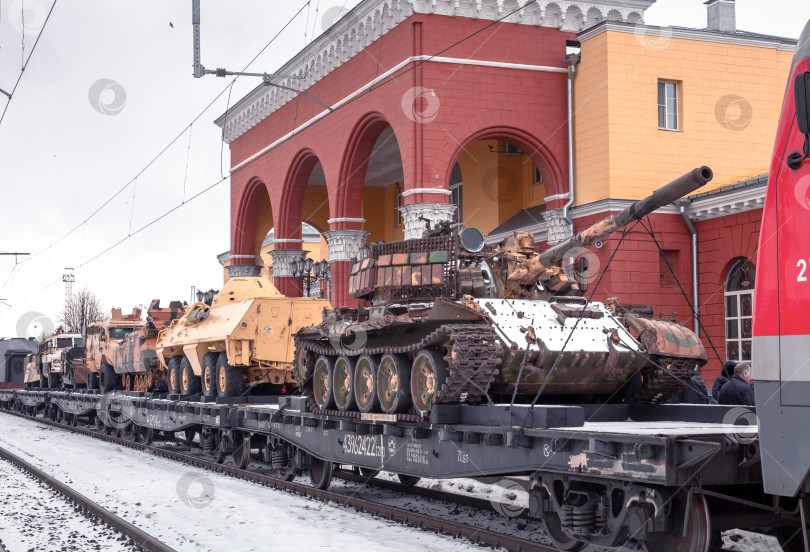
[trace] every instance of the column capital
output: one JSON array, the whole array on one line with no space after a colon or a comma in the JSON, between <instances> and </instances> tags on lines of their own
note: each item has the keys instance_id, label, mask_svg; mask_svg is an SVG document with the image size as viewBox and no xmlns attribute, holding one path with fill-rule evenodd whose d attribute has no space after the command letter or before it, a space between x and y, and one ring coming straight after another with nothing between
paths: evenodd
<instances>
[{"instance_id":1,"label":"column capital","mask_svg":"<svg viewBox=\"0 0 810 552\"><path fill-rule=\"evenodd\" d=\"M435 228L439 223L446 222L453 222L455 219L456 205L443 203L416 203L399 207L399 211L402 213L404 221L404 235L406 240L422 238L427 230L427 224L424 219L428 221L431 229Z\"/></svg>"},{"instance_id":2,"label":"column capital","mask_svg":"<svg viewBox=\"0 0 810 552\"><path fill-rule=\"evenodd\" d=\"M273 261L272 268L272 276L273 280L280 277L293 277L291 262L306 256L309 252L299 249L279 249L268 251Z\"/></svg>"},{"instance_id":3,"label":"column capital","mask_svg":"<svg viewBox=\"0 0 810 552\"><path fill-rule=\"evenodd\" d=\"M359 257L359 251L361 247L365 245L366 240L370 232L362 230L356 230L345 229L341 230L331 230L323 233L328 245L328 258L329 262L342 261L350 261Z\"/></svg>"}]
</instances>

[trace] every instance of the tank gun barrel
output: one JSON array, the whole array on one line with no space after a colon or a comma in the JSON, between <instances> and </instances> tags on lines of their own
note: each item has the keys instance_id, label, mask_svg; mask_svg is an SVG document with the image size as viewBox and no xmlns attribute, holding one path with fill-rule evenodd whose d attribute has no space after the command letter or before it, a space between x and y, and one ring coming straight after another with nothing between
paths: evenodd
<instances>
[{"instance_id":1,"label":"tank gun barrel","mask_svg":"<svg viewBox=\"0 0 810 552\"><path fill-rule=\"evenodd\" d=\"M621 211L611 215L540 254L539 258L540 264L547 267L561 263L567 251L577 247L587 246L664 206L677 200L693 192L713 179L713 171L705 165L694 169L688 173L658 189L649 196L634 203Z\"/></svg>"}]
</instances>

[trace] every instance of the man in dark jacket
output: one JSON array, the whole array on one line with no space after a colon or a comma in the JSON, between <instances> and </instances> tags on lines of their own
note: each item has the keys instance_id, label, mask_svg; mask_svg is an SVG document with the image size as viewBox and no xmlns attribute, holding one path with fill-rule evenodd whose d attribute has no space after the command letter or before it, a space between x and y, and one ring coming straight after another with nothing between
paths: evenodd
<instances>
[{"instance_id":1,"label":"man in dark jacket","mask_svg":"<svg viewBox=\"0 0 810 552\"><path fill-rule=\"evenodd\" d=\"M711 395L715 400L719 402L719 392L723 385L728 382L733 375L735 367L737 363L730 360L725 362L720 375L718 375L713 384Z\"/></svg>"},{"instance_id":2,"label":"man in dark jacket","mask_svg":"<svg viewBox=\"0 0 810 552\"><path fill-rule=\"evenodd\" d=\"M719 395L719 403L725 405L736 405L755 406L755 401L754 389L751 384L752 380L751 375L751 366L745 363L738 363L734 369L734 376L725 384L721 387Z\"/></svg>"},{"instance_id":3,"label":"man in dark jacket","mask_svg":"<svg viewBox=\"0 0 810 552\"><path fill-rule=\"evenodd\" d=\"M688 386L683 389L680 395L680 403L687 404L709 404L709 397L705 382L699 373L699 370L696 366L695 370L695 374L691 379Z\"/></svg>"}]
</instances>

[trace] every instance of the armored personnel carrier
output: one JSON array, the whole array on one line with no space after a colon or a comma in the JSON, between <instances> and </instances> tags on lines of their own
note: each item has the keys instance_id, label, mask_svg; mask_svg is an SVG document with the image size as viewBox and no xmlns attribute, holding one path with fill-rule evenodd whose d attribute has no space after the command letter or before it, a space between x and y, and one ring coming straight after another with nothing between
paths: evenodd
<instances>
[{"instance_id":1,"label":"armored personnel carrier","mask_svg":"<svg viewBox=\"0 0 810 552\"><path fill-rule=\"evenodd\" d=\"M488 394L496 400L530 402L542 387L543 401L661 403L678 393L682 386L672 375L688 380L696 366L706 363L705 349L694 332L673 322L646 318L617 308L615 303L588 302L583 296L588 282L585 263L564 266L565 259L576 257L583 248L695 190L712 179L712 171L702 166L546 251L538 252L532 235L518 232L493 249L486 246L479 230L442 228L430 231L421 239L371 245L368 258L352 265L349 293L371 306L327 311L321 324L297 334L297 380L315 410L426 416L434 404L475 403Z\"/></svg>"},{"instance_id":2,"label":"armored personnel carrier","mask_svg":"<svg viewBox=\"0 0 810 552\"><path fill-rule=\"evenodd\" d=\"M220 292L216 293L210 303L198 302L185 308L185 314L159 333L156 346L162 368L167 374L169 391L173 394L190 395L200 393L208 397L239 397L247 386L263 384L277 387L280 392L285 384L293 384L293 335L302 328L320 322L322 310L332 308L328 301L311 298L283 296L266 277L246 277L231 277Z\"/></svg>"}]
</instances>

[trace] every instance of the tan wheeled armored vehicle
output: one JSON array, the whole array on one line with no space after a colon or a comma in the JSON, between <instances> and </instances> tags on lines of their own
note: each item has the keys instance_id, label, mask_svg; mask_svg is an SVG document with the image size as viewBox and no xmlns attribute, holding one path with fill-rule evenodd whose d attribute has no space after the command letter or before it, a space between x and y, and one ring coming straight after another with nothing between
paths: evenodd
<instances>
[{"instance_id":1,"label":"tan wheeled armored vehicle","mask_svg":"<svg viewBox=\"0 0 810 552\"><path fill-rule=\"evenodd\" d=\"M115 368L115 351L124 341L128 334L135 332L144 327L146 323L141 318L141 308L134 308L130 315L123 315L120 308L112 308L110 319L87 326L85 366L87 373L88 389L100 389L103 393L111 391L121 385L122 380Z\"/></svg>"},{"instance_id":2,"label":"tan wheeled armored vehicle","mask_svg":"<svg viewBox=\"0 0 810 552\"><path fill-rule=\"evenodd\" d=\"M52 388L73 387L86 383L81 369L77 370L77 366L82 364L81 360L84 356L83 337L79 334L58 334L50 337L39 344L39 352L31 354L26 356L24 380L26 387L48 387Z\"/></svg>"},{"instance_id":3,"label":"tan wheeled armored vehicle","mask_svg":"<svg viewBox=\"0 0 810 552\"><path fill-rule=\"evenodd\" d=\"M215 294L210 305L200 301L187 307L184 315L158 334L157 354L163 368L167 372L170 393L189 396L200 393L208 397L233 397L241 395L247 386L266 384L276 386L278 392L286 384L293 384L294 334L303 328L321 322L323 309L332 309L328 301L304 297L284 297L267 278L255 276L230 277L221 291Z\"/></svg>"}]
</instances>

